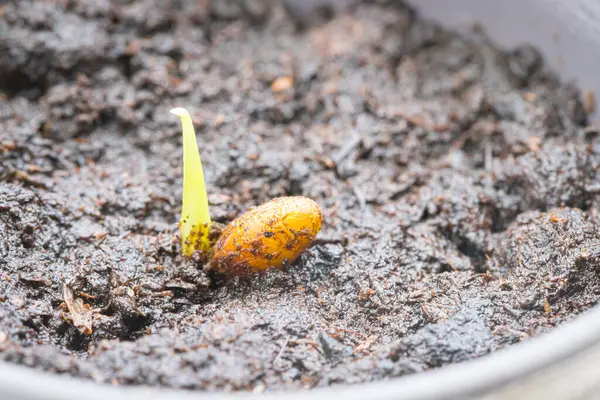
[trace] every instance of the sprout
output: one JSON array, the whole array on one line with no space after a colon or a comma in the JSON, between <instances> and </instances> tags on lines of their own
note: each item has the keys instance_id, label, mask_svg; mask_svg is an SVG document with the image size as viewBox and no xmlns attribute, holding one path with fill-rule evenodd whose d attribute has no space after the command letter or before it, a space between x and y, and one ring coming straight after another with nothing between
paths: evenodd
<instances>
[{"instance_id":1,"label":"sprout","mask_svg":"<svg viewBox=\"0 0 600 400\"><path fill-rule=\"evenodd\" d=\"M194 129L192 121L188 111L182 108L174 108L169 112L180 117L182 123L183 137L183 185L182 212L179 226L181 235L182 253L188 257L196 250L208 253L212 246L209 235L212 222L210 218L207 194L202 166Z\"/></svg>"}]
</instances>

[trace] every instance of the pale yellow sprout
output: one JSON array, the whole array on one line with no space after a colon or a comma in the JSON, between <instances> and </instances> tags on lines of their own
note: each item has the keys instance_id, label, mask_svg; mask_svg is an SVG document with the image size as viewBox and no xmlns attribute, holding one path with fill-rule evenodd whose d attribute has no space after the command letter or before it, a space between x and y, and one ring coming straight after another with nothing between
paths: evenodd
<instances>
[{"instance_id":1,"label":"pale yellow sprout","mask_svg":"<svg viewBox=\"0 0 600 400\"><path fill-rule=\"evenodd\" d=\"M179 226L181 235L182 253L187 256L191 255L195 250L209 252L211 248L211 243L209 236L211 225L206 187L201 161L192 120L187 110L180 108L174 108L169 112L180 117L182 123L183 137L183 185L182 212Z\"/></svg>"}]
</instances>

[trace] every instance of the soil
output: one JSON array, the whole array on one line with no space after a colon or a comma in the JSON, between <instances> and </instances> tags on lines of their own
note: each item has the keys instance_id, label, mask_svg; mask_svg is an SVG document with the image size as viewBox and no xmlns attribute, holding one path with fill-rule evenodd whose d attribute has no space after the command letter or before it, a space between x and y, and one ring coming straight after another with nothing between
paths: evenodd
<instances>
[{"instance_id":1,"label":"soil","mask_svg":"<svg viewBox=\"0 0 600 400\"><path fill-rule=\"evenodd\" d=\"M538 50L526 45L505 52L496 48L479 29L459 34L424 21L402 3L381 1L360 4L336 15L323 8L317 15L279 2L187 0L18 0L1 5L0 34L0 179L0 360L112 384L140 384L211 391L254 391L289 390L393 378L475 358L549 331L599 302L600 294L600 134L588 122L589 108L572 85L561 83L544 64ZM180 121L167 111L174 106L186 107L194 117L214 219L225 224L251 207L282 195L305 195L319 202L325 223L316 243L291 267L250 277L218 280L204 271L200 262L180 257L177 228L182 188Z\"/></svg>"}]
</instances>

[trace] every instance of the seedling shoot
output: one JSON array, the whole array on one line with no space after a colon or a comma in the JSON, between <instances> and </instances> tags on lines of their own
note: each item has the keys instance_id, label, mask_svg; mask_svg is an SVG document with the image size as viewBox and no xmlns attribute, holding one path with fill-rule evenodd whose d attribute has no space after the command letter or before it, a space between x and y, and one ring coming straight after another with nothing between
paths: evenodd
<instances>
[{"instance_id":1,"label":"seedling shoot","mask_svg":"<svg viewBox=\"0 0 600 400\"><path fill-rule=\"evenodd\" d=\"M192 120L187 110L183 108L174 108L169 112L180 117L182 125L183 137L183 184L182 211L179 225L181 237L181 250L183 255L190 256L196 250L207 252L211 251L211 244L209 238L209 233L212 221L210 217L206 187L201 161Z\"/></svg>"}]
</instances>

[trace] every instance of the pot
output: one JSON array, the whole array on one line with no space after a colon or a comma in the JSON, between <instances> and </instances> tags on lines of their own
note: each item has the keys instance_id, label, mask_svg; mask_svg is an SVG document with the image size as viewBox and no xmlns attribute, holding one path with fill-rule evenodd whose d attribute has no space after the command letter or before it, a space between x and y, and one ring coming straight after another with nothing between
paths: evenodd
<instances>
[{"instance_id":1,"label":"pot","mask_svg":"<svg viewBox=\"0 0 600 400\"><path fill-rule=\"evenodd\" d=\"M348 399L466 399L481 398L489 400L512 399L600 399L600 305L572 321L542 336L479 359L427 372L386 381L349 386L336 386L300 392L266 394L259 396L266 399L328 399L334 397ZM542 51L547 63L556 69L564 80L573 81L582 89L600 93L600 82L597 78L597 70L600 59L600 4L593 0L505 0L501 2L474 0L417 0L415 5L425 17L432 18L454 28L463 29L477 20L499 45L511 47L527 42L536 46ZM147 400L228 399L243 399L253 395L248 393L224 394L198 393L139 387L112 387L69 377L45 373L20 366L0 363L0 399L7 400L92 400L142 398ZM339 8L348 5L353 0L287 0L292 8L300 14L309 13L312 8L325 3Z\"/></svg>"},{"instance_id":2,"label":"pot","mask_svg":"<svg viewBox=\"0 0 600 400\"><path fill-rule=\"evenodd\" d=\"M487 400L518 399L548 399L590 400L600 398L600 308L596 307L580 316L575 320L541 337L528 341L479 359L401 378L380 382L348 386L337 386L300 392L263 394L260 398L296 400L307 399L316 400L333 398L383 400L483 399ZM213 399L230 400L257 397L249 393L223 394L199 393L138 387L114 387L68 377L48 374L16 365L0 364L0 398L7 400L77 400L83 397L89 400L121 399L172 400Z\"/></svg>"}]
</instances>

